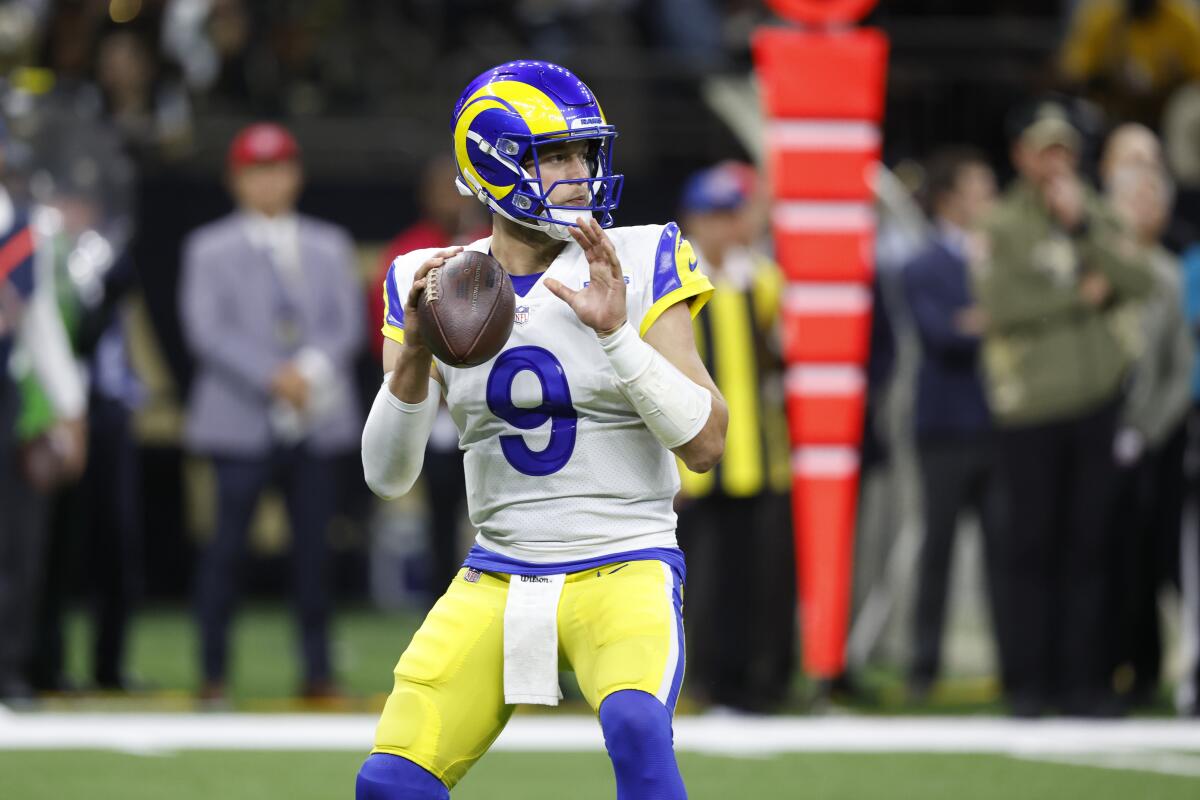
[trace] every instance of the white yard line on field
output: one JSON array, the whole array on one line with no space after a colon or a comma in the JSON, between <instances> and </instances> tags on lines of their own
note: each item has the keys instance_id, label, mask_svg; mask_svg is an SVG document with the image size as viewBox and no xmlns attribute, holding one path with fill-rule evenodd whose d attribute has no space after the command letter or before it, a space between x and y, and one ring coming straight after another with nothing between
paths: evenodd
<instances>
[{"instance_id":1,"label":"white yard line on field","mask_svg":"<svg viewBox=\"0 0 1200 800\"><path fill-rule=\"evenodd\" d=\"M702 716L676 718L675 739L678 750L737 756L757 756L795 752L890 752L985 753L1035 757L1063 755L1200 752L1200 722L1184 720L1134 720L1094 722L1056 719L1023 721L995 718L888 718L854 717L820 718L756 718ZM38 713L0 713L0 750L106 749L142 753L195 749L220 750L369 750L378 718L373 715L200 713L196 714ZM577 715L549 716L518 714L493 746L500 751L603 751L604 744L596 719Z\"/></svg>"}]
</instances>

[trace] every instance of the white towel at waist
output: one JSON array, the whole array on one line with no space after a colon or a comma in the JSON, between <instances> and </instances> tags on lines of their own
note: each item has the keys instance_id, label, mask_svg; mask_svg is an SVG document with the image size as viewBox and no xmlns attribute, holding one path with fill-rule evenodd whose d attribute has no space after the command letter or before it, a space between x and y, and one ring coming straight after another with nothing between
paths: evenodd
<instances>
[{"instance_id":1,"label":"white towel at waist","mask_svg":"<svg viewBox=\"0 0 1200 800\"><path fill-rule=\"evenodd\" d=\"M509 704L535 704L555 706L563 696L558 682L557 610L565 579L564 574L545 576L511 576L505 609L503 636L504 646L504 682L505 702Z\"/></svg>"}]
</instances>

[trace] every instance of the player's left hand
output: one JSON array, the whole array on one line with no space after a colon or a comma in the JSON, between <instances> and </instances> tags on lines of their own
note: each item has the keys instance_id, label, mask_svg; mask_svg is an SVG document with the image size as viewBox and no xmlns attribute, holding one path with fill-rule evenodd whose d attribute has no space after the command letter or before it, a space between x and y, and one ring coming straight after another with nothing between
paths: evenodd
<instances>
[{"instance_id":1,"label":"player's left hand","mask_svg":"<svg viewBox=\"0 0 1200 800\"><path fill-rule=\"evenodd\" d=\"M583 250L588 260L590 276L589 284L580 290L570 289L557 280L546 278L545 285L550 291L569 305L581 321L602 336L614 332L624 324L627 317L625 280L615 248L596 220L577 217L578 227L568 227L570 234Z\"/></svg>"}]
</instances>

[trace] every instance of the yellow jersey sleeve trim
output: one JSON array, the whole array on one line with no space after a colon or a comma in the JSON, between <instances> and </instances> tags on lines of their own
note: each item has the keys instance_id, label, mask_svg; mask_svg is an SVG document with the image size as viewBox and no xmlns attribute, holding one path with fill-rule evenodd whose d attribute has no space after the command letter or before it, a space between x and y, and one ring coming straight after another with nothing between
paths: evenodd
<instances>
[{"instance_id":1,"label":"yellow jersey sleeve trim","mask_svg":"<svg viewBox=\"0 0 1200 800\"><path fill-rule=\"evenodd\" d=\"M396 342L402 344L404 343L404 330L385 323L380 330L383 336Z\"/></svg>"},{"instance_id":2,"label":"yellow jersey sleeve trim","mask_svg":"<svg viewBox=\"0 0 1200 800\"><path fill-rule=\"evenodd\" d=\"M640 325L639 334L644 337L647 332L662 314L671 306L678 302L685 300L689 300L689 312L693 320L713 295L714 288L707 276L702 275L671 291L657 300L650 308L644 316Z\"/></svg>"}]
</instances>

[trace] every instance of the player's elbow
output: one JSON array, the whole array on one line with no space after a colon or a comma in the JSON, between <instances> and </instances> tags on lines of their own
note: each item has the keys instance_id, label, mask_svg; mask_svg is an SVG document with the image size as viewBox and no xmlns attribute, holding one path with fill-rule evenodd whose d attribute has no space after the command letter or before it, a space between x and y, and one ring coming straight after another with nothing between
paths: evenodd
<instances>
[{"instance_id":1,"label":"player's elbow","mask_svg":"<svg viewBox=\"0 0 1200 800\"><path fill-rule=\"evenodd\" d=\"M712 450L682 458L685 464L690 472L700 474L708 472L714 468L720 460L723 450Z\"/></svg>"},{"instance_id":2,"label":"player's elbow","mask_svg":"<svg viewBox=\"0 0 1200 800\"><path fill-rule=\"evenodd\" d=\"M373 457L372 453L364 447L363 456L363 472L365 483L374 494L385 501L391 501L399 498L408 493L415 483L420 469L420 464L414 466L383 458Z\"/></svg>"},{"instance_id":3,"label":"player's elbow","mask_svg":"<svg viewBox=\"0 0 1200 800\"><path fill-rule=\"evenodd\" d=\"M678 450L678 455L692 473L705 473L714 468L724 455L727 419L715 412L698 435ZM714 406L714 412L719 410Z\"/></svg>"},{"instance_id":4,"label":"player's elbow","mask_svg":"<svg viewBox=\"0 0 1200 800\"><path fill-rule=\"evenodd\" d=\"M390 501L400 498L411 489L411 485L405 486L393 480L389 480L386 476L374 472L370 470L364 470L364 477L366 485L379 498L386 501Z\"/></svg>"}]
</instances>

